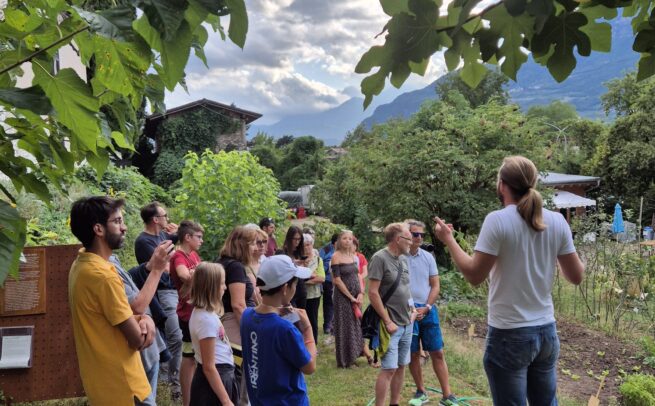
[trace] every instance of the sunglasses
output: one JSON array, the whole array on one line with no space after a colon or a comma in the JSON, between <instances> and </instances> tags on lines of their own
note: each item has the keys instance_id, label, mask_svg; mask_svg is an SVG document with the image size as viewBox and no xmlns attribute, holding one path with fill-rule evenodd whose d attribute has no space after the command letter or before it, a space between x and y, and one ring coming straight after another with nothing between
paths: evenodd
<instances>
[{"instance_id":1,"label":"sunglasses","mask_svg":"<svg viewBox=\"0 0 655 406\"><path fill-rule=\"evenodd\" d=\"M425 232L411 232L412 236L413 237L417 238L419 237L424 238L426 234Z\"/></svg>"},{"instance_id":2,"label":"sunglasses","mask_svg":"<svg viewBox=\"0 0 655 406\"><path fill-rule=\"evenodd\" d=\"M267 244L267 240L256 240L256 245L262 246Z\"/></svg>"}]
</instances>

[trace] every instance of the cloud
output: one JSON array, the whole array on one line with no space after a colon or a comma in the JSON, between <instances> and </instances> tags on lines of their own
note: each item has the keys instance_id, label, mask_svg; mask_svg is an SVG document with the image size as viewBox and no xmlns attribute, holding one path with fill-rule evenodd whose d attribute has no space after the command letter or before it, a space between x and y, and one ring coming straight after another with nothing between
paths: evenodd
<instances>
[{"instance_id":1,"label":"cloud","mask_svg":"<svg viewBox=\"0 0 655 406\"><path fill-rule=\"evenodd\" d=\"M234 102L237 106L264 114L261 122L273 122L285 116L316 112L334 107L353 97L360 97L359 84L364 76L355 74L354 68L362 54L371 46L382 43L383 38L374 39L388 19L377 2L369 0L255 0L248 3L249 30L244 50L228 41L222 41L217 33L211 33L205 50L210 70L194 57L187 67L187 82L189 94L178 88L174 93L167 95L167 105L171 107L204 97L225 103ZM434 58L425 78L411 77L402 90L407 91L425 86L443 72L443 58ZM221 21L227 29L228 18Z\"/></svg>"}]
</instances>

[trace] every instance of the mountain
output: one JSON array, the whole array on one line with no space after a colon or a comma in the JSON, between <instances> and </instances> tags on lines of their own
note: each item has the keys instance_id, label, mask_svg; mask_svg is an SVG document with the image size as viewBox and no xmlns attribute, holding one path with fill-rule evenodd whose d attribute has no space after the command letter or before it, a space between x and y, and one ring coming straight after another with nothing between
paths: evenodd
<instances>
[{"instance_id":1,"label":"mountain","mask_svg":"<svg viewBox=\"0 0 655 406\"><path fill-rule=\"evenodd\" d=\"M280 137L286 135L300 136L311 135L324 141L325 145L339 145L344 139L347 132L357 127L364 117L366 116L362 109L363 102L363 98L353 97L337 107L321 112L312 114L288 116L274 124L270 125L251 125L248 131L249 136L254 136L260 131L275 137Z\"/></svg>"},{"instance_id":2,"label":"mountain","mask_svg":"<svg viewBox=\"0 0 655 406\"><path fill-rule=\"evenodd\" d=\"M611 22L613 35L611 52L607 53L594 52L588 57L578 57L577 66L570 76L562 83L557 83L550 75L546 67L539 65L530 58L521 68L517 76L517 82L510 81L508 91L512 102L518 104L524 112L532 105L547 104L555 100L560 100L573 104L581 116L589 118L603 118L604 114L600 105L600 97L607 90L603 84L612 79L621 77L629 71L635 70L639 55L632 51L633 36L629 19L624 19ZM300 136L312 135L323 140L326 145L340 145L348 132L361 123L367 128L395 117L406 118L417 112L424 101L437 98L435 87L438 80L422 89L403 93L390 102L376 107L368 118L369 110L362 111L363 98L355 97L334 108L321 112L312 114L289 116L272 125L252 125L247 133L253 137L259 130L277 138L286 135Z\"/></svg>"},{"instance_id":3,"label":"mountain","mask_svg":"<svg viewBox=\"0 0 655 406\"><path fill-rule=\"evenodd\" d=\"M578 57L577 66L570 76L562 83L557 83L550 75L547 69L533 61L531 57L521 68L517 76L517 82L510 81L508 90L512 103L518 104L524 112L532 105L548 104L553 101L560 100L573 104L580 115L589 118L605 117L600 104L600 97L607 90L603 83L615 78L621 77L627 72L635 69L639 55L632 51L631 45L633 40L632 30L628 19L623 19L612 23L613 34L611 52L607 53L594 52L588 57ZM390 103L378 106L370 117L366 118L362 123L368 129L374 124L382 123L391 118L407 118L417 111L425 100L437 98L435 87L438 80L424 88L402 94Z\"/></svg>"}]
</instances>

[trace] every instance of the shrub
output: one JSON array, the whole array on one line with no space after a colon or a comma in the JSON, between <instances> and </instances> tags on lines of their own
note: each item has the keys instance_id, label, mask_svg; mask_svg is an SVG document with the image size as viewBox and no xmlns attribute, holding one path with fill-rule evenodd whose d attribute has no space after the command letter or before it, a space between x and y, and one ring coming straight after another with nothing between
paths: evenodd
<instances>
[{"instance_id":1,"label":"shrub","mask_svg":"<svg viewBox=\"0 0 655 406\"><path fill-rule=\"evenodd\" d=\"M211 259L215 258L220 247L227 235L235 226L250 223L258 223L261 218L268 217L279 219L285 215L282 201L277 197L280 187L271 170L260 165L250 153L237 151L213 153L208 149L200 157L195 153L187 154L179 188L175 190L179 213L182 217L199 222L205 229L204 244L200 252L203 258Z\"/></svg>"},{"instance_id":2,"label":"shrub","mask_svg":"<svg viewBox=\"0 0 655 406\"><path fill-rule=\"evenodd\" d=\"M629 375L623 384L618 388L624 399L624 404L627 406L650 406L655 404L655 378L653 375L641 374Z\"/></svg>"}]
</instances>

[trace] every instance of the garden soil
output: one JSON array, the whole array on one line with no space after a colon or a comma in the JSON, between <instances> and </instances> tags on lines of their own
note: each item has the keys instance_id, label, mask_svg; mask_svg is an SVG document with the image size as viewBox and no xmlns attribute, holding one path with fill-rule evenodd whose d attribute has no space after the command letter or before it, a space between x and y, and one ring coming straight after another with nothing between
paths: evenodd
<instances>
[{"instance_id":1,"label":"garden soil","mask_svg":"<svg viewBox=\"0 0 655 406\"><path fill-rule=\"evenodd\" d=\"M643 364L643 351L637 342L625 340L610 336L605 333L574 322L563 320L558 320L557 324L561 347L558 365L558 390L569 397L586 402L590 396L596 394L603 371L607 373L604 386L600 393L601 405L614 404L615 400L620 398L619 387L622 381L621 377L630 374L640 372L654 374L655 369ZM470 324L475 324L475 334L473 339L479 342L483 347L487 329L486 320L462 317L447 320L451 327L463 336L468 336Z\"/></svg>"}]
</instances>

